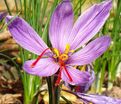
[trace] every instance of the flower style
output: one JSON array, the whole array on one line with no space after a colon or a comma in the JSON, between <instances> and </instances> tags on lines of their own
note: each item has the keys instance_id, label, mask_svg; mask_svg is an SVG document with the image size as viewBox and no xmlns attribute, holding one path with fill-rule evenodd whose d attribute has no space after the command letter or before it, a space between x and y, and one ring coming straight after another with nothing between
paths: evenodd
<instances>
[{"instance_id":1,"label":"flower style","mask_svg":"<svg viewBox=\"0 0 121 104\"><path fill-rule=\"evenodd\" d=\"M18 44L19 44L24 48L35 54L39 55L37 59L35 60L30 60L25 62L23 66L23 68L27 73L40 76L49 76L54 75L57 71L58 73L58 77L56 81L56 85L58 85L59 84L61 79L70 84L79 84L83 85L87 83L89 80L90 74L88 73L89 72L76 70L75 66L89 64L101 55L102 55L105 50L106 52L106 50L110 44L110 37L106 36L101 36L103 37L98 38L91 42L89 42L101 28L102 27L109 16L109 13L111 8L111 4L112 4L111 0L103 2L99 4L94 5L90 8L78 18L74 25L73 24L74 20L74 16L71 3L70 0L63 0L57 7L52 15L50 23L49 32L49 38L51 42L53 48L49 48L44 42L32 28L30 25L21 18L18 17L11 22L11 24L9 24L8 28L11 34ZM6 19L7 23L8 23L12 17L8 15ZM81 47L85 45L87 46L83 47Z\"/></svg>"}]
</instances>

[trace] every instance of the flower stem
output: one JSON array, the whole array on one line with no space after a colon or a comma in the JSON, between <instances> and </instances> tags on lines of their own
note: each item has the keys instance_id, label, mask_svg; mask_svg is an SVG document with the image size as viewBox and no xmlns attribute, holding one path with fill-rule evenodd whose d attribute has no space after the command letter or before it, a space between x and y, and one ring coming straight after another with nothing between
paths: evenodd
<instances>
[{"instance_id":1,"label":"flower stem","mask_svg":"<svg viewBox=\"0 0 121 104\"><path fill-rule=\"evenodd\" d=\"M48 86L49 99L49 104L55 104L55 97L54 90L52 82L53 82L51 77L48 77L46 78Z\"/></svg>"},{"instance_id":2,"label":"flower stem","mask_svg":"<svg viewBox=\"0 0 121 104\"><path fill-rule=\"evenodd\" d=\"M6 0L4 0L6 6L8 11L9 15L11 15L11 12L8 4Z\"/></svg>"},{"instance_id":3,"label":"flower stem","mask_svg":"<svg viewBox=\"0 0 121 104\"><path fill-rule=\"evenodd\" d=\"M61 87L57 86L55 88L55 96L56 94L55 99L55 104L59 104L60 94L60 88Z\"/></svg>"},{"instance_id":4,"label":"flower stem","mask_svg":"<svg viewBox=\"0 0 121 104\"><path fill-rule=\"evenodd\" d=\"M55 86L55 80L53 79L56 79L52 76L50 77L48 77L46 78L48 86L49 100L49 104L59 104L60 94L60 86L58 85L59 86Z\"/></svg>"}]
</instances>

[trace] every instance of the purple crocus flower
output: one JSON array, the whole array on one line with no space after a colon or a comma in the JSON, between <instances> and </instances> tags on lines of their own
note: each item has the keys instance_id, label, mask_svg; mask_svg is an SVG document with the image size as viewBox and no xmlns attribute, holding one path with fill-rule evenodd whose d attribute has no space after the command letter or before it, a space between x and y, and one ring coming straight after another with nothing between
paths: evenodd
<instances>
[{"instance_id":1,"label":"purple crocus flower","mask_svg":"<svg viewBox=\"0 0 121 104\"><path fill-rule=\"evenodd\" d=\"M85 72L86 71L90 73L89 81L84 85L76 85L75 90L75 92L79 92L83 93L87 92L94 81L95 79L95 73L92 67L92 65L87 65Z\"/></svg>"},{"instance_id":2,"label":"purple crocus flower","mask_svg":"<svg viewBox=\"0 0 121 104\"><path fill-rule=\"evenodd\" d=\"M52 48L48 48L48 47L44 42L32 28L29 24L28 24L22 19L18 17L11 22L11 24L9 24L8 28L11 34L18 44L19 44L24 48L35 54L39 55L39 57L35 60L30 60L25 62L23 66L23 68L27 73L40 76L49 76L54 75L57 71L58 73L58 77L56 81L56 85L58 85L59 84L61 79L70 84L86 84L89 80L90 74L87 72L76 70L75 65L83 65L91 63L93 61L101 55L102 55L105 50L106 52L106 50L110 44L110 37L108 36L104 36L100 37L89 43L88 43L98 32L104 24L108 17L109 17L109 13L111 8L111 0L103 2L99 4L94 5L90 8L78 18L74 25L73 26L74 20L74 16L71 3L70 0L65 0L59 4L52 15L50 24L49 33L49 38L51 42L52 46ZM9 22L12 17L11 16L7 16L6 21ZM84 48L81 47L87 44Z\"/></svg>"},{"instance_id":3,"label":"purple crocus flower","mask_svg":"<svg viewBox=\"0 0 121 104\"><path fill-rule=\"evenodd\" d=\"M84 85L80 84L76 85L71 85L65 82L64 85L65 83L65 87L66 85L69 89L74 91L75 92L86 93L87 92L94 81L95 79L95 73L91 64L89 65L85 65L82 67L80 68L82 69L78 68L82 71L85 71L91 74L90 75L88 82Z\"/></svg>"},{"instance_id":4,"label":"purple crocus flower","mask_svg":"<svg viewBox=\"0 0 121 104\"><path fill-rule=\"evenodd\" d=\"M5 12L1 12L0 15L0 21L8 14Z\"/></svg>"},{"instance_id":5,"label":"purple crocus flower","mask_svg":"<svg viewBox=\"0 0 121 104\"><path fill-rule=\"evenodd\" d=\"M105 96L102 95L90 94L91 95L82 93L77 93L77 95L80 99L80 100L84 102L84 104L121 104L121 99L118 99Z\"/></svg>"}]
</instances>

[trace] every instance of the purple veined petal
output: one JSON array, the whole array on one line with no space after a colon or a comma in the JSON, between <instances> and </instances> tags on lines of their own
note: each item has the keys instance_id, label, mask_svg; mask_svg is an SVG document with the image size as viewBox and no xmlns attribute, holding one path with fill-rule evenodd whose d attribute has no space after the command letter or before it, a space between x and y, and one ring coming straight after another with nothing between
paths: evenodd
<instances>
[{"instance_id":1,"label":"purple veined petal","mask_svg":"<svg viewBox=\"0 0 121 104\"><path fill-rule=\"evenodd\" d=\"M58 71L59 67L60 66L56 63L54 61L52 58L44 58L40 59L36 65L34 65L36 66L32 68L31 66L32 64L35 60L30 60L25 62L23 66L23 69L28 73L33 75L42 76L50 76L54 74Z\"/></svg>"},{"instance_id":2,"label":"purple veined petal","mask_svg":"<svg viewBox=\"0 0 121 104\"><path fill-rule=\"evenodd\" d=\"M0 15L0 21L8 14L5 12L1 12Z\"/></svg>"},{"instance_id":3,"label":"purple veined petal","mask_svg":"<svg viewBox=\"0 0 121 104\"><path fill-rule=\"evenodd\" d=\"M64 50L67 43L68 36L70 35L71 30L73 26L73 16L74 18L71 2L70 4L70 0L65 0L60 4L59 4L52 15L50 23L49 32L49 36L51 43L53 47L58 49L62 52Z\"/></svg>"},{"instance_id":4,"label":"purple veined petal","mask_svg":"<svg viewBox=\"0 0 121 104\"><path fill-rule=\"evenodd\" d=\"M71 56L70 57L67 63L67 64L74 65L82 65L89 64L105 52L108 47L109 47L110 43L111 40L109 36L103 36L101 37L96 39L91 42L86 46L77 52L75 53Z\"/></svg>"},{"instance_id":5,"label":"purple veined petal","mask_svg":"<svg viewBox=\"0 0 121 104\"><path fill-rule=\"evenodd\" d=\"M17 17L8 25L8 28L11 34L18 44L20 45L27 50L38 55L40 55L44 50L48 48L46 44L44 42L34 30L30 25L21 18ZM6 19L7 24L12 18L12 16L7 16Z\"/></svg>"},{"instance_id":6,"label":"purple veined petal","mask_svg":"<svg viewBox=\"0 0 121 104\"><path fill-rule=\"evenodd\" d=\"M91 70L91 75L89 79L89 81L84 87L84 92L87 92L94 81L95 79L95 74L94 70Z\"/></svg>"},{"instance_id":7,"label":"purple veined petal","mask_svg":"<svg viewBox=\"0 0 121 104\"><path fill-rule=\"evenodd\" d=\"M88 72L80 71L76 69L71 66L66 66L67 70L73 81L72 82L70 81L68 76L64 69L62 71L62 80L63 80L68 83L72 85L77 85L78 84L85 85L89 80L90 74Z\"/></svg>"},{"instance_id":8,"label":"purple veined petal","mask_svg":"<svg viewBox=\"0 0 121 104\"><path fill-rule=\"evenodd\" d=\"M109 16L110 11L112 6L112 0L109 0L105 1L99 4L94 5L82 14L78 19L74 25L74 26L71 33L69 38L68 39L68 43L72 44L71 45L71 49L76 49L82 46L86 43L93 37L94 37L104 24L107 19Z\"/></svg>"},{"instance_id":9,"label":"purple veined petal","mask_svg":"<svg viewBox=\"0 0 121 104\"><path fill-rule=\"evenodd\" d=\"M118 99L105 96L93 94L88 95L90 94L78 93L77 94L81 100L82 100L96 104L121 104L121 99Z\"/></svg>"},{"instance_id":10,"label":"purple veined petal","mask_svg":"<svg viewBox=\"0 0 121 104\"><path fill-rule=\"evenodd\" d=\"M71 1L69 0L62 0L65 1Z\"/></svg>"},{"instance_id":11,"label":"purple veined petal","mask_svg":"<svg viewBox=\"0 0 121 104\"><path fill-rule=\"evenodd\" d=\"M90 69L89 65L88 68L90 70L86 71L90 73L89 81L84 85L81 85L81 84L76 87L76 92L80 92L83 93L87 92L94 81L95 79L95 73L93 69Z\"/></svg>"}]
</instances>

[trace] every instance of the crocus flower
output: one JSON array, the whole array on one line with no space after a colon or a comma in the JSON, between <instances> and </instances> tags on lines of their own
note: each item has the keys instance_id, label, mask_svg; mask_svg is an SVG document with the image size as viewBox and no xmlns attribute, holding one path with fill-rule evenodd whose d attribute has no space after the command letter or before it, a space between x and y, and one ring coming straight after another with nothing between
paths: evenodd
<instances>
[{"instance_id":1,"label":"crocus flower","mask_svg":"<svg viewBox=\"0 0 121 104\"><path fill-rule=\"evenodd\" d=\"M77 93L78 96L83 103L84 101L84 104L121 104L121 99L118 99L105 96L102 95L90 94L91 95L82 93Z\"/></svg>"},{"instance_id":2,"label":"crocus flower","mask_svg":"<svg viewBox=\"0 0 121 104\"><path fill-rule=\"evenodd\" d=\"M94 81L95 79L95 73L93 69L92 65L87 65L86 69L84 70L90 73L89 81L84 85L76 85L74 88L76 92L79 92L83 93L87 92Z\"/></svg>"},{"instance_id":3,"label":"crocus flower","mask_svg":"<svg viewBox=\"0 0 121 104\"><path fill-rule=\"evenodd\" d=\"M19 44L24 48L31 52L36 54L39 55L37 59L33 60L26 61L23 66L23 68L27 73L40 76L48 76L55 75L56 72L58 72L58 77L56 81L56 85L58 85L59 84L61 79L68 83L73 84L82 84L82 85L88 82L89 81L90 73L77 70L76 71L75 65L83 65L91 63L93 61L101 55L103 54L103 53L108 47L110 43L110 37L108 36L103 36L94 40L95 41L89 42L101 28L102 27L109 16L109 14L111 7L111 1L106 1L99 4L94 5L81 15L74 24L74 16L71 3L70 0L65 0L59 4L52 15L50 23L49 32L49 38L52 45L50 49L44 42L32 28L29 24L22 19L18 17L11 22L11 24L9 24L8 28L11 34L18 44ZM7 23L8 23L12 17L8 15L6 19ZM80 48L86 44L87 44L84 48Z\"/></svg>"},{"instance_id":4,"label":"crocus flower","mask_svg":"<svg viewBox=\"0 0 121 104\"><path fill-rule=\"evenodd\" d=\"M0 21L8 14L5 12L1 12L0 15Z\"/></svg>"},{"instance_id":5,"label":"crocus flower","mask_svg":"<svg viewBox=\"0 0 121 104\"><path fill-rule=\"evenodd\" d=\"M65 86L69 88L69 89L75 91L73 92L77 92L86 93L88 91L95 79L95 73L91 64L89 65L85 65L80 68L78 68L79 70L88 72L89 74L90 72L90 76L88 82L84 85L79 84L77 85L71 85L65 82L65 84L64 82Z\"/></svg>"}]
</instances>

